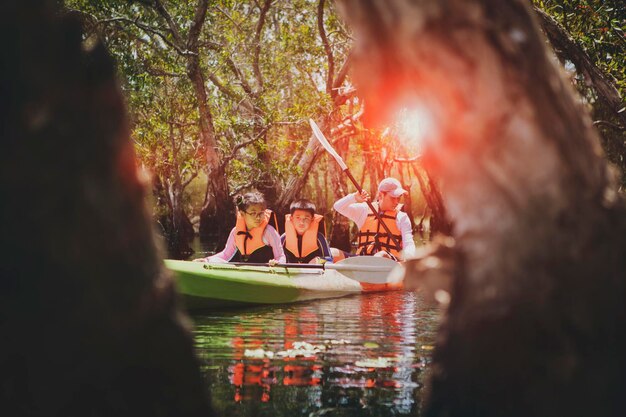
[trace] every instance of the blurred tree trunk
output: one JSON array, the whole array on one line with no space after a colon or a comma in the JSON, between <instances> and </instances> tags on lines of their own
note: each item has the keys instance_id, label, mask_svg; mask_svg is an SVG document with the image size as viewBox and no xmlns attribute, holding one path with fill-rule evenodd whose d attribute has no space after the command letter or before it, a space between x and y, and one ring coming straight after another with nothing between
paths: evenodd
<instances>
[{"instance_id":1,"label":"blurred tree trunk","mask_svg":"<svg viewBox=\"0 0 626 417\"><path fill-rule=\"evenodd\" d=\"M2 149L0 156L0 192L4 198L0 210L0 248L2 271L0 285L0 330L4 336L0 348L0 413L5 416L131 416L148 415L171 416L210 416L208 397L193 351L192 340L181 315L170 274L164 270L145 203L146 186L139 179L121 94L114 79L115 67L102 45L84 48L80 23L61 16L55 1L34 2L9 1L0 17L3 64L0 68L0 117Z\"/></svg>"},{"instance_id":2,"label":"blurred tree trunk","mask_svg":"<svg viewBox=\"0 0 626 417\"><path fill-rule=\"evenodd\" d=\"M442 185L442 197L454 230L455 247L431 248L431 256L442 255L439 269L432 258L407 264L408 285L451 277L450 300L436 346L425 415L432 416L622 416L626 381L626 210L589 118L548 51L528 1L464 0L425 0L420 2L343 0L344 12L352 23L357 41L354 63L357 85L367 104L369 123L389 121L394 104L410 95L428 109L435 129L423 153L424 166Z\"/></svg>"}]
</instances>

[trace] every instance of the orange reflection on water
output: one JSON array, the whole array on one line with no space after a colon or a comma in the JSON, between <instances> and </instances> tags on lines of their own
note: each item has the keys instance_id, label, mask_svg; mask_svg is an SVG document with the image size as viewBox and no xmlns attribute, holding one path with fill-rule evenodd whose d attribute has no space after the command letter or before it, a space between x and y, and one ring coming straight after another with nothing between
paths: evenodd
<instances>
[{"instance_id":1,"label":"orange reflection on water","mask_svg":"<svg viewBox=\"0 0 626 417\"><path fill-rule=\"evenodd\" d=\"M261 359L259 363L245 363L245 349L262 347L264 342L260 339L247 339L242 336L233 337L230 344L234 347L233 356L238 362L228 368L230 383L236 387L234 397L235 402L240 402L244 399L252 399L252 393L242 393L243 386L260 386L263 388L260 400L263 402L269 401L269 396L271 373L269 369L269 359ZM252 328L251 332L258 335L262 334L262 328ZM244 330L241 326L237 326L237 334L244 334Z\"/></svg>"},{"instance_id":2,"label":"orange reflection on water","mask_svg":"<svg viewBox=\"0 0 626 417\"><path fill-rule=\"evenodd\" d=\"M413 358L403 358L404 365L398 363L401 353L393 346L406 344L406 325L401 319L403 311L406 307L403 303L404 298L400 295L385 297L359 297L337 300L334 310L326 306L323 312L315 311L315 305L275 315L270 322L259 321L258 325L236 326L231 342L235 362L228 367L229 381L235 387L234 402L251 401L270 402L273 386L309 387L339 387L382 388L403 389L404 383L396 378L406 378L406 371L411 372L411 366L406 364ZM358 316L357 327L347 331L344 336L348 339L353 335L361 338L361 342L327 340L326 329L319 323L340 323L346 315ZM325 345L326 350L297 352L298 347L307 342ZM370 367L366 365L359 366L354 363L363 360L375 361L382 358L383 362L388 358L389 366ZM260 357L245 356L248 349L257 349L268 356ZM375 394L368 391L363 393L363 401ZM295 351L289 357L288 351ZM323 388L318 388L318 396Z\"/></svg>"}]
</instances>

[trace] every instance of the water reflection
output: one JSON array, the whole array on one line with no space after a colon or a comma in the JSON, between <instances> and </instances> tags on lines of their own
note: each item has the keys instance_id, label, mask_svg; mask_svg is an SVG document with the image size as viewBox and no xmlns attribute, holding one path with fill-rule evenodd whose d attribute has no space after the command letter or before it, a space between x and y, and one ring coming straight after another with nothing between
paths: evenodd
<instances>
[{"instance_id":1,"label":"water reflection","mask_svg":"<svg viewBox=\"0 0 626 417\"><path fill-rule=\"evenodd\" d=\"M438 311L424 307L416 295L406 292L390 292L239 311L214 313L194 317L196 342L210 386L214 407L220 416L419 416L421 393L433 343Z\"/></svg>"}]
</instances>

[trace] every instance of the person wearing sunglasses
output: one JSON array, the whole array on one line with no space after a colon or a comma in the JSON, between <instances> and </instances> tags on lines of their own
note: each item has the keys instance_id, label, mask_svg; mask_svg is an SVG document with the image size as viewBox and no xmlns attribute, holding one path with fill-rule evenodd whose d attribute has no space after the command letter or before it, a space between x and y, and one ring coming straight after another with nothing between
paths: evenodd
<instances>
[{"instance_id":1,"label":"person wearing sunglasses","mask_svg":"<svg viewBox=\"0 0 626 417\"><path fill-rule=\"evenodd\" d=\"M220 252L206 258L195 259L199 261L214 263L237 262L254 263L266 263L273 265L286 262L285 255L279 234L273 226L269 224L272 219L276 225L274 212L268 210L264 196L258 192L251 192L235 197L237 210L236 225L231 231L224 249Z\"/></svg>"},{"instance_id":2,"label":"person wearing sunglasses","mask_svg":"<svg viewBox=\"0 0 626 417\"><path fill-rule=\"evenodd\" d=\"M285 233L280 237L285 251L287 262L292 263L322 263L326 261L332 261L332 257L329 246L324 234L323 216L316 214L316 208L315 204L308 200L304 199L293 201L290 207L290 214L285 215Z\"/></svg>"}]
</instances>

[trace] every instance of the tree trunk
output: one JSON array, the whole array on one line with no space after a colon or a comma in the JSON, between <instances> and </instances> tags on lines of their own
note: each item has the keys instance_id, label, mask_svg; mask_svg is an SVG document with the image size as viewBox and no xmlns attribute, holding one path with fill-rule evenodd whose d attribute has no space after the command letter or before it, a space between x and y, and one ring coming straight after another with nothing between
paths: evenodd
<instances>
[{"instance_id":1,"label":"tree trunk","mask_svg":"<svg viewBox=\"0 0 626 417\"><path fill-rule=\"evenodd\" d=\"M426 171L426 175L428 179L428 192L427 192L429 204L431 210L430 229L431 236L437 234L450 235L452 231L453 226L448 218L442 196L436 183L432 177Z\"/></svg>"},{"instance_id":2,"label":"tree trunk","mask_svg":"<svg viewBox=\"0 0 626 417\"><path fill-rule=\"evenodd\" d=\"M297 167L300 169L293 169L291 174L288 178L282 192L275 202L275 209L280 212L288 212L290 203L295 200L305 185L310 171L320 151L320 145L317 139L312 134L308 143L298 162Z\"/></svg>"},{"instance_id":3,"label":"tree trunk","mask_svg":"<svg viewBox=\"0 0 626 417\"><path fill-rule=\"evenodd\" d=\"M597 93L598 97L613 113L625 129L626 127L626 111L623 111L624 103L614 83L595 65L587 54L552 17L538 9L534 9L538 15L540 23L552 46L562 62L569 60L575 65L577 72L583 75L583 78L588 87L593 89Z\"/></svg>"},{"instance_id":4,"label":"tree trunk","mask_svg":"<svg viewBox=\"0 0 626 417\"><path fill-rule=\"evenodd\" d=\"M412 167L420 186L423 195L431 212L429 223L430 234L431 238L438 233L449 236L452 230L452 226L448 218L440 191L432 177L425 171L425 175L428 180L427 184L421 172L415 164Z\"/></svg>"},{"instance_id":5,"label":"tree trunk","mask_svg":"<svg viewBox=\"0 0 626 417\"><path fill-rule=\"evenodd\" d=\"M170 122L169 133L169 138L172 151L172 167L171 171L173 179L166 179L167 190L164 190L166 195L169 219L166 223L169 227L164 230L168 248L168 257L176 259L184 259L190 256L193 252L189 245L194 236L193 226L190 221L184 209L183 199L184 187L181 175L182 170L179 160L178 148L174 131L174 126Z\"/></svg>"},{"instance_id":6,"label":"tree trunk","mask_svg":"<svg viewBox=\"0 0 626 417\"><path fill-rule=\"evenodd\" d=\"M360 94L368 105L366 122L385 122L397 100L411 95L429 110L434 127L431 140L423 149L424 166L442 183L442 196L452 222L455 245L440 262L451 272L450 302L439 335L426 409L427 416L574 416L593 415L614 416L623 415L623 394L626 390L626 302L626 213L589 118L553 61L527 1L465 0L426 0L418 2L345 0L341 3L356 32L355 75ZM445 280L445 272L432 268L432 257L425 262L413 261L407 267L408 285L437 276Z\"/></svg>"},{"instance_id":7,"label":"tree trunk","mask_svg":"<svg viewBox=\"0 0 626 417\"><path fill-rule=\"evenodd\" d=\"M208 180L204 203L200 215L200 224L199 231L201 239L208 241L217 241L220 246L224 244L232 227L234 216L234 206L229 194L229 189L225 169L218 151L218 144L216 140L212 114L208 102L204 78L200 64L200 58L198 39L205 22L208 4L208 0L198 0L192 26L189 31L189 35L185 47L190 51L186 56L187 61L186 66L187 74L193 86L199 113L200 138L204 146L206 159Z\"/></svg>"},{"instance_id":8,"label":"tree trunk","mask_svg":"<svg viewBox=\"0 0 626 417\"><path fill-rule=\"evenodd\" d=\"M167 245L167 257L174 259L186 259L192 252L188 244L193 239L194 233L193 226L183 208L182 201L182 194L183 190L170 183L169 181L163 182L158 176L154 176L152 181L156 212L154 215L161 233Z\"/></svg>"},{"instance_id":9,"label":"tree trunk","mask_svg":"<svg viewBox=\"0 0 626 417\"><path fill-rule=\"evenodd\" d=\"M409 182L407 182L404 174L404 170L402 164L398 168L399 176L399 180L404 187L408 192L404 197L403 211L407 213L411 223L412 231L414 228L414 222L413 203L411 195L410 174L409 175Z\"/></svg>"},{"instance_id":10,"label":"tree trunk","mask_svg":"<svg viewBox=\"0 0 626 417\"><path fill-rule=\"evenodd\" d=\"M168 231L167 235L168 251L169 256L175 259L185 259L193 253L189 245L194 235L193 226L184 209L183 202L183 188L178 180L168 186L168 196L171 202L171 224L172 228Z\"/></svg>"},{"instance_id":11,"label":"tree trunk","mask_svg":"<svg viewBox=\"0 0 626 417\"><path fill-rule=\"evenodd\" d=\"M217 150L218 146L213 128L212 115L207 104L207 98L202 75L196 61L196 63L190 73L199 105L201 138L206 150L207 170L207 176L208 180L204 203L200 215L200 226L199 231L201 239L208 241L217 241L219 247L223 245L233 225L234 213L234 206L229 194L226 173Z\"/></svg>"},{"instance_id":12,"label":"tree trunk","mask_svg":"<svg viewBox=\"0 0 626 417\"><path fill-rule=\"evenodd\" d=\"M207 176L208 180L205 201L200 214L200 237L204 240L214 240L225 241L232 227L232 220L234 216L234 207L229 194L227 181L218 151L218 146L215 136L212 114L208 105L204 79L202 75L197 55L188 59L187 71L192 83L198 104L201 141L204 145L207 164Z\"/></svg>"},{"instance_id":13,"label":"tree trunk","mask_svg":"<svg viewBox=\"0 0 626 417\"><path fill-rule=\"evenodd\" d=\"M87 50L82 43L80 23L61 17L53 1L30 2L8 1L0 17L0 39L4 59L0 74L0 118L2 151L0 155L0 227L1 279L0 286L0 331L4 336L0 348L0 414L7 416L102 416L111 415L210 416L207 395L193 351L192 340L183 323L170 274L162 268L162 253L156 246L152 224L145 206L146 186L139 180L122 97L114 80L115 67L101 44Z\"/></svg>"}]
</instances>

